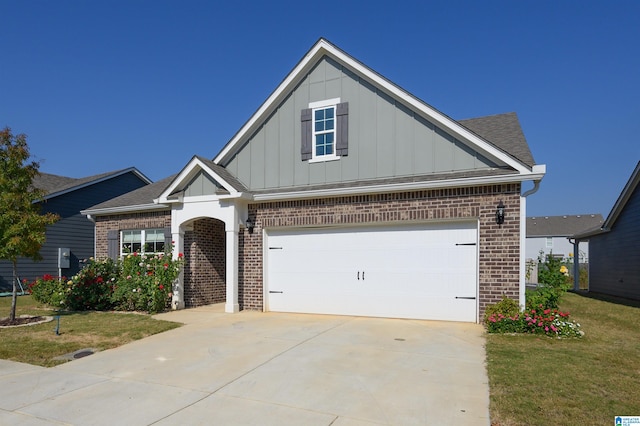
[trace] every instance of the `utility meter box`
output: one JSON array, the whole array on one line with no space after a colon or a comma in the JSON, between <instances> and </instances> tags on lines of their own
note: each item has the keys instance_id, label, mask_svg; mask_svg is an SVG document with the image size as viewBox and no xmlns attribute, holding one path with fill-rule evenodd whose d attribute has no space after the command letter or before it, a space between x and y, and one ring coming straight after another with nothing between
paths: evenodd
<instances>
[{"instance_id":1,"label":"utility meter box","mask_svg":"<svg viewBox=\"0 0 640 426\"><path fill-rule=\"evenodd\" d=\"M70 248L59 248L58 251L58 268L62 269L66 269L70 268L70 257L71 255Z\"/></svg>"}]
</instances>

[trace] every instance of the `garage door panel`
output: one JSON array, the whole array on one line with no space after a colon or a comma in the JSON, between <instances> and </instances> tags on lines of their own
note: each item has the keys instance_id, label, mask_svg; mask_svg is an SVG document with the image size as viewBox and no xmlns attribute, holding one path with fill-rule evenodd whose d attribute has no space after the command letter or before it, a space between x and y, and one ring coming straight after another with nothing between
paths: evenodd
<instances>
[{"instance_id":1,"label":"garage door panel","mask_svg":"<svg viewBox=\"0 0 640 426\"><path fill-rule=\"evenodd\" d=\"M475 223L450 223L413 226L285 231L269 231L267 239L268 249L266 271L268 291L267 309L277 311L467 321L476 322L476 291L477 274L476 245L477 227Z\"/></svg>"}]
</instances>

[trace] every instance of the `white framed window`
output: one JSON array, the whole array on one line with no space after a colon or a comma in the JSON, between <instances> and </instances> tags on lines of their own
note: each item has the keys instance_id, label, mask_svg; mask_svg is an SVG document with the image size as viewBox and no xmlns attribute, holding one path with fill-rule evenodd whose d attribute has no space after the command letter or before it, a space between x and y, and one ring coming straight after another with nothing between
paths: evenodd
<instances>
[{"instance_id":1,"label":"white framed window","mask_svg":"<svg viewBox=\"0 0 640 426\"><path fill-rule=\"evenodd\" d=\"M330 106L313 109L313 139L314 143L313 154L313 158L326 157L335 157L335 132L336 128L335 111L335 106Z\"/></svg>"},{"instance_id":2,"label":"white framed window","mask_svg":"<svg viewBox=\"0 0 640 426\"><path fill-rule=\"evenodd\" d=\"M121 255L124 255L132 253L165 253L165 238L163 229L141 229L139 230L125 230L121 231Z\"/></svg>"},{"instance_id":3,"label":"white framed window","mask_svg":"<svg viewBox=\"0 0 640 426\"><path fill-rule=\"evenodd\" d=\"M336 98L310 103L309 108L311 109L312 125L312 153L311 162L336 160L340 158L336 153L337 131L337 106L340 102L340 98Z\"/></svg>"},{"instance_id":4,"label":"white framed window","mask_svg":"<svg viewBox=\"0 0 640 426\"><path fill-rule=\"evenodd\" d=\"M551 237L546 237L546 248L553 248L553 238Z\"/></svg>"}]
</instances>

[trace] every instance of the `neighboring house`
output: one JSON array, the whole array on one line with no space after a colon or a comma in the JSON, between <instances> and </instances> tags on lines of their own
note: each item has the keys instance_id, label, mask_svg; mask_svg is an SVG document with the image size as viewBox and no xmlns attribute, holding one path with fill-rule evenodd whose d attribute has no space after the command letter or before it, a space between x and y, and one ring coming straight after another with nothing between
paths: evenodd
<instances>
[{"instance_id":1,"label":"neighboring house","mask_svg":"<svg viewBox=\"0 0 640 426\"><path fill-rule=\"evenodd\" d=\"M445 115L365 66L324 39L319 40L213 160L195 155L175 177L83 211L96 221L96 257L117 257L141 248L153 252L147 238L169 244L169 228L175 256L185 253L185 272L173 289L173 308L187 307L224 301L226 313L243 309L479 322L487 304L499 301L505 295L524 304L524 256L526 196L536 190L546 167L535 164L515 113L458 121ZM524 181L534 181L534 190L520 193ZM504 205L504 223L497 221L498 206Z\"/></svg>"},{"instance_id":2,"label":"neighboring house","mask_svg":"<svg viewBox=\"0 0 640 426\"><path fill-rule=\"evenodd\" d=\"M640 300L640 169L639 161L629 180L623 189L607 218L601 227L574 235L575 239L581 242L581 248L584 241L588 241L590 253L589 270L589 291Z\"/></svg>"},{"instance_id":3,"label":"neighboring house","mask_svg":"<svg viewBox=\"0 0 640 426\"><path fill-rule=\"evenodd\" d=\"M94 239L94 225L79 211L91 206L149 184L152 182L134 167L83 178L73 178L42 173L34 181L34 186L45 191L46 195L40 203L42 213L52 212L60 216L59 222L47 227L45 243L40 250L43 260L38 262L22 258L18 262L19 278L31 281L45 274L71 276L79 271L81 265L80 261L93 256L95 248ZM3 260L0 264L0 292L11 291L13 273L11 263ZM59 249L63 249L61 255L63 263L59 265Z\"/></svg>"},{"instance_id":4,"label":"neighboring house","mask_svg":"<svg viewBox=\"0 0 640 426\"><path fill-rule=\"evenodd\" d=\"M572 235L601 226L604 220L601 214L587 214L583 215L544 216L540 217L527 217L526 232L527 236L526 241L526 259L537 260L542 251L545 256L551 253L555 256L566 258L574 255L574 246L569 239ZM588 243L584 243L580 245L579 261L582 263L588 262L588 254L589 252Z\"/></svg>"}]
</instances>

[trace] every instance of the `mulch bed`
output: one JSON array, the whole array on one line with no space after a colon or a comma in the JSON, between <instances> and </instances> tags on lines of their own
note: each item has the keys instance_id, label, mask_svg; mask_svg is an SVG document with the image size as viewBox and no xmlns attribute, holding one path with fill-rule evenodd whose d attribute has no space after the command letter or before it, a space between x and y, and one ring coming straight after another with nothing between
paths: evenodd
<instances>
[{"instance_id":1,"label":"mulch bed","mask_svg":"<svg viewBox=\"0 0 640 426\"><path fill-rule=\"evenodd\" d=\"M46 317L38 316L33 316L27 317L21 316L23 317L16 317L14 321L10 321L8 317L0 319L0 327L5 326L12 326L23 325L38 322L44 321Z\"/></svg>"}]
</instances>

